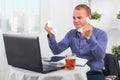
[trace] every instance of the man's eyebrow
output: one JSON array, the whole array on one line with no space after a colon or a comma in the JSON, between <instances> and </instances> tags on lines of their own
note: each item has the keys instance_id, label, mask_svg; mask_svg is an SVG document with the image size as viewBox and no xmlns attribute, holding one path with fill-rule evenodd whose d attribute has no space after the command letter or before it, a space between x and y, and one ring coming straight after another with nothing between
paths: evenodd
<instances>
[{"instance_id":1,"label":"man's eyebrow","mask_svg":"<svg viewBox=\"0 0 120 80\"><path fill-rule=\"evenodd\" d=\"M79 16L77 17L73 16L73 18L76 18L81 19L82 17L83 16Z\"/></svg>"}]
</instances>

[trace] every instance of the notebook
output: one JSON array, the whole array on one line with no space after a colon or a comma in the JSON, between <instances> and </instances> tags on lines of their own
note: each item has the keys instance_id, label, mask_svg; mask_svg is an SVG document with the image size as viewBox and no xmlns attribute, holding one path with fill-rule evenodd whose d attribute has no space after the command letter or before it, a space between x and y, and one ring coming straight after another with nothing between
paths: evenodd
<instances>
[{"instance_id":1,"label":"notebook","mask_svg":"<svg viewBox=\"0 0 120 80\"><path fill-rule=\"evenodd\" d=\"M4 44L5 44L5 48L8 64L13 66L16 67L25 69L37 72L43 73L47 73L53 71L59 70L64 68L65 65L61 63L57 63L55 64L48 62L46 62L43 60L42 59L40 48L39 36L27 36L19 34L3 34Z\"/></svg>"}]
</instances>

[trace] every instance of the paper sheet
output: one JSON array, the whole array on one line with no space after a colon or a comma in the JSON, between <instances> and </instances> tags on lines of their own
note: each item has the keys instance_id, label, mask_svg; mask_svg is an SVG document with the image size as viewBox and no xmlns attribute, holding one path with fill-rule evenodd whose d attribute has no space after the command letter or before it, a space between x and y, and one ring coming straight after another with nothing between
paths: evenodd
<instances>
[{"instance_id":1,"label":"paper sheet","mask_svg":"<svg viewBox=\"0 0 120 80\"><path fill-rule=\"evenodd\" d=\"M75 60L76 58L76 66L85 66L88 60L83 58L76 57ZM65 64L65 59L63 59L57 62L61 63Z\"/></svg>"}]
</instances>

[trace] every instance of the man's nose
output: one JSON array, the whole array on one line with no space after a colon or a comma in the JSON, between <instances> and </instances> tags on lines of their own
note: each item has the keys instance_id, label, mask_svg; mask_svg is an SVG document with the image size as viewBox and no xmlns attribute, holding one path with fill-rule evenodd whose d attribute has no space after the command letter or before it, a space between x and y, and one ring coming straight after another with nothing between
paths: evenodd
<instances>
[{"instance_id":1,"label":"man's nose","mask_svg":"<svg viewBox=\"0 0 120 80\"><path fill-rule=\"evenodd\" d=\"M75 18L77 19L74 19L74 22L79 22L79 19Z\"/></svg>"}]
</instances>

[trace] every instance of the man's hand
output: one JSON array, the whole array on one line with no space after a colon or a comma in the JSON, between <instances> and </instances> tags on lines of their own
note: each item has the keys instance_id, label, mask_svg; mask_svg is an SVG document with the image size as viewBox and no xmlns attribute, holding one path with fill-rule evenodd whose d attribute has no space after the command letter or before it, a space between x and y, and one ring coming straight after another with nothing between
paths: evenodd
<instances>
[{"instance_id":1,"label":"man's hand","mask_svg":"<svg viewBox=\"0 0 120 80\"><path fill-rule=\"evenodd\" d=\"M50 37L51 36L53 35L51 31L53 30L53 28L48 26L48 24L47 22L44 28L48 33Z\"/></svg>"},{"instance_id":2,"label":"man's hand","mask_svg":"<svg viewBox=\"0 0 120 80\"><path fill-rule=\"evenodd\" d=\"M86 24L86 25L82 27L82 34L81 32L82 37L87 38L87 37L91 37L92 35L92 25L90 24Z\"/></svg>"}]
</instances>

